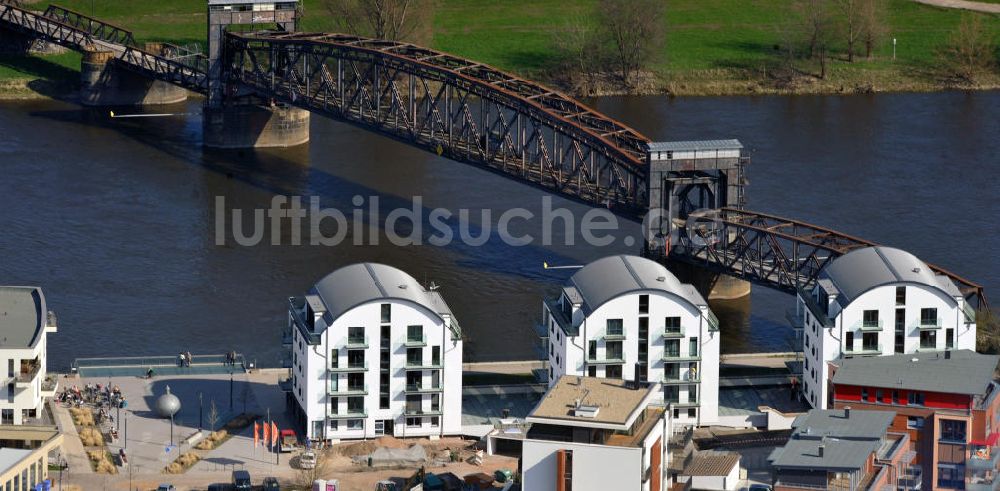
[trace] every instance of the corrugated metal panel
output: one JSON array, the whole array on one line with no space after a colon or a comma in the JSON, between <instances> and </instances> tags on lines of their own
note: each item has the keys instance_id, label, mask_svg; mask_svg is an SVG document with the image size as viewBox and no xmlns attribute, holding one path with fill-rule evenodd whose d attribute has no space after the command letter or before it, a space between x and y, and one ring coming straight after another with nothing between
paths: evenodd
<instances>
[{"instance_id":1,"label":"corrugated metal panel","mask_svg":"<svg viewBox=\"0 0 1000 491\"><path fill-rule=\"evenodd\" d=\"M650 142L649 147L650 151L657 152L674 151L672 152L685 151L729 150L741 150L744 146L736 139L723 139L719 140L685 141L661 142Z\"/></svg>"}]
</instances>

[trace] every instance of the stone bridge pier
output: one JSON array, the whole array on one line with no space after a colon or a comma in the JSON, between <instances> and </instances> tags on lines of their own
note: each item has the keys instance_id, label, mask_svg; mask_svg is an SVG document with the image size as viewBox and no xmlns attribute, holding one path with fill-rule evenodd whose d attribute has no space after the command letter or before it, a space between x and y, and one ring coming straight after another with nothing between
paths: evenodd
<instances>
[{"instance_id":1,"label":"stone bridge pier","mask_svg":"<svg viewBox=\"0 0 1000 491\"><path fill-rule=\"evenodd\" d=\"M84 51L81 66L81 80L80 103L87 106L114 106L171 104L185 101L189 95L187 90L169 83L148 78L118 66L114 60L114 52L91 48ZM148 51L159 51L158 43L149 43L144 47Z\"/></svg>"},{"instance_id":2,"label":"stone bridge pier","mask_svg":"<svg viewBox=\"0 0 1000 491\"><path fill-rule=\"evenodd\" d=\"M214 148L249 148L288 147L308 143L310 135L310 112L299 108L281 105L240 103L215 106L207 104L203 107L203 146Z\"/></svg>"}]
</instances>

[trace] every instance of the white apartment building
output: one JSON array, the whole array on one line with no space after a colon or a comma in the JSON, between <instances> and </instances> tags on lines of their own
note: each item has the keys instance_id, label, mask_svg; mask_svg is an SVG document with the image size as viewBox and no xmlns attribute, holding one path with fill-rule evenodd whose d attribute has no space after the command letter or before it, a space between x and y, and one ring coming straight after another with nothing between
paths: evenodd
<instances>
[{"instance_id":1,"label":"white apartment building","mask_svg":"<svg viewBox=\"0 0 1000 491\"><path fill-rule=\"evenodd\" d=\"M19 425L28 423L29 419L39 417L43 410L44 398L53 396L56 390L55 384L46 382L46 364L47 334L57 332L55 316L47 310L45 298L40 288L0 286L0 367L4 367L5 393L0 399L0 425Z\"/></svg>"},{"instance_id":2,"label":"white apartment building","mask_svg":"<svg viewBox=\"0 0 1000 491\"><path fill-rule=\"evenodd\" d=\"M451 435L461 433L462 348L461 331L456 319L439 293L423 286L405 272L383 264L363 263L343 267L326 276L304 297L294 297L289 300L289 321L291 352L291 388L306 437L318 440L372 438L384 435L403 437Z\"/></svg>"},{"instance_id":3,"label":"white apartment building","mask_svg":"<svg viewBox=\"0 0 1000 491\"><path fill-rule=\"evenodd\" d=\"M830 378L830 363L845 357L864 356L877 356L957 349L976 350L975 312L966 302L957 287L948 277L937 274L918 258L907 252L894 248L878 246L855 250L834 260L820 273L816 286L810 291L798 291L796 311L791 315L795 327L801 328L804 355L802 392L813 408L824 409L828 408L828 386Z\"/></svg>"},{"instance_id":4,"label":"white apartment building","mask_svg":"<svg viewBox=\"0 0 1000 491\"><path fill-rule=\"evenodd\" d=\"M570 278L557 298L544 301L539 330L548 359L550 387L565 374L662 383L662 392L656 399L673 405L672 419L675 427L716 424L718 417L719 332L717 320L700 294L691 285L683 284L661 264L638 256L615 255L589 263Z\"/></svg>"},{"instance_id":5,"label":"white apartment building","mask_svg":"<svg viewBox=\"0 0 1000 491\"><path fill-rule=\"evenodd\" d=\"M531 424L522 445L523 490L581 491L631 490L644 491L659 491L670 489L668 472L670 423L669 416L662 406L651 405L661 391L659 384L647 384L618 380L563 375L549 390L525 421Z\"/></svg>"}]
</instances>

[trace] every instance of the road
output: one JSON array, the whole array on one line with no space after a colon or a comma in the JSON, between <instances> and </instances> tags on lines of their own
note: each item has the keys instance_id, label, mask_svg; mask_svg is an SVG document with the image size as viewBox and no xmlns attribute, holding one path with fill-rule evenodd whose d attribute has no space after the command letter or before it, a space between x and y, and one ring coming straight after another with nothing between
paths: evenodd
<instances>
[{"instance_id":1,"label":"road","mask_svg":"<svg viewBox=\"0 0 1000 491\"><path fill-rule=\"evenodd\" d=\"M920 3L945 8L961 9L986 13L1000 14L1000 4L995 4L963 0L914 0Z\"/></svg>"}]
</instances>

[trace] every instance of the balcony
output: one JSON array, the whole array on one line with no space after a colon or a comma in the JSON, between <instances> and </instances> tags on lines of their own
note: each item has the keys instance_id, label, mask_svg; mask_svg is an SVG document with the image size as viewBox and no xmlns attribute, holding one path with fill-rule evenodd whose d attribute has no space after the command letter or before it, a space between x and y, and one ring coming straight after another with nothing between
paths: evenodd
<instances>
[{"instance_id":1,"label":"balcony","mask_svg":"<svg viewBox=\"0 0 1000 491\"><path fill-rule=\"evenodd\" d=\"M606 331L604 335L602 336L605 341L625 341L626 337L624 330L619 330L615 331Z\"/></svg>"},{"instance_id":2,"label":"balcony","mask_svg":"<svg viewBox=\"0 0 1000 491\"><path fill-rule=\"evenodd\" d=\"M880 342L879 344L863 345L859 348L853 347L847 347L843 350L845 355L859 356L874 355L878 355L882 354L882 345Z\"/></svg>"},{"instance_id":3,"label":"balcony","mask_svg":"<svg viewBox=\"0 0 1000 491\"><path fill-rule=\"evenodd\" d=\"M697 407L700 405L700 401L697 399L693 401L689 400L683 401L679 401L670 403L672 407L677 408L686 408Z\"/></svg>"},{"instance_id":4,"label":"balcony","mask_svg":"<svg viewBox=\"0 0 1000 491\"><path fill-rule=\"evenodd\" d=\"M622 354L612 354L611 356L600 358L593 356L588 355L586 362L587 364L602 365L625 364Z\"/></svg>"},{"instance_id":5,"label":"balcony","mask_svg":"<svg viewBox=\"0 0 1000 491\"><path fill-rule=\"evenodd\" d=\"M361 362L349 363L343 366L334 366L329 368L330 373L339 373L358 372L367 371L368 367L367 361Z\"/></svg>"},{"instance_id":6,"label":"balcony","mask_svg":"<svg viewBox=\"0 0 1000 491\"><path fill-rule=\"evenodd\" d=\"M355 409L349 409L344 413L336 413L328 415L328 419L335 419L339 420L344 419L363 419L367 418L367 414L365 408Z\"/></svg>"},{"instance_id":7,"label":"balcony","mask_svg":"<svg viewBox=\"0 0 1000 491\"><path fill-rule=\"evenodd\" d=\"M421 384L407 384L404 391L407 393L429 393L442 392L444 387L438 386L425 386Z\"/></svg>"},{"instance_id":8,"label":"balcony","mask_svg":"<svg viewBox=\"0 0 1000 491\"><path fill-rule=\"evenodd\" d=\"M57 322L57 317L53 311L47 311L45 327L45 333L58 333Z\"/></svg>"},{"instance_id":9,"label":"balcony","mask_svg":"<svg viewBox=\"0 0 1000 491\"><path fill-rule=\"evenodd\" d=\"M971 452L971 457L967 460L966 467L970 470L977 470L990 471L997 470L1000 459L1000 449L973 445Z\"/></svg>"},{"instance_id":10,"label":"balcony","mask_svg":"<svg viewBox=\"0 0 1000 491\"><path fill-rule=\"evenodd\" d=\"M921 330L937 330L942 328L942 323L940 318L935 319L922 319L917 322L916 327Z\"/></svg>"},{"instance_id":11,"label":"balcony","mask_svg":"<svg viewBox=\"0 0 1000 491\"><path fill-rule=\"evenodd\" d=\"M677 385L696 384L701 382L700 377L697 372L694 373L688 372L680 374L665 373L662 379L662 383L665 385Z\"/></svg>"},{"instance_id":12,"label":"balcony","mask_svg":"<svg viewBox=\"0 0 1000 491\"><path fill-rule=\"evenodd\" d=\"M991 482L984 478L970 477L965 486L966 491L997 491L1000 487L1000 478L994 478Z\"/></svg>"},{"instance_id":13,"label":"balcony","mask_svg":"<svg viewBox=\"0 0 1000 491\"><path fill-rule=\"evenodd\" d=\"M348 349L367 349L369 346L368 335L363 335L361 336L349 336L345 339L341 341L341 347Z\"/></svg>"},{"instance_id":14,"label":"balcony","mask_svg":"<svg viewBox=\"0 0 1000 491\"><path fill-rule=\"evenodd\" d=\"M921 489L922 483L922 470L920 466L909 465L902 470L897 480L897 490L905 491Z\"/></svg>"},{"instance_id":15,"label":"balcony","mask_svg":"<svg viewBox=\"0 0 1000 491\"><path fill-rule=\"evenodd\" d=\"M343 385L337 384L331 384L330 389L330 396L338 397L345 396L368 395L368 384L354 386L347 384Z\"/></svg>"},{"instance_id":16,"label":"balcony","mask_svg":"<svg viewBox=\"0 0 1000 491\"><path fill-rule=\"evenodd\" d=\"M20 367L21 371L15 378L15 384L19 387L25 387L31 385L31 384L39 374L41 366L40 362L37 359L30 362L23 362L22 360Z\"/></svg>"},{"instance_id":17,"label":"balcony","mask_svg":"<svg viewBox=\"0 0 1000 491\"><path fill-rule=\"evenodd\" d=\"M443 368L439 361L424 362L423 360L407 360L406 364L405 369L410 371L423 370L439 369Z\"/></svg>"},{"instance_id":18,"label":"balcony","mask_svg":"<svg viewBox=\"0 0 1000 491\"><path fill-rule=\"evenodd\" d=\"M407 335L403 345L408 348L415 347L422 347L427 346L427 340L425 334L415 334L411 335Z\"/></svg>"},{"instance_id":19,"label":"balcony","mask_svg":"<svg viewBox=\"0 0 1000 491\"><path fill-rule=\"evenodd\" d=\"M696 355L681 356L679 351L665 351L662 358L662 361L671 363L680 362L700 361L701 359L700 355L694 354Z\"/></svg>"},{"instance_id":20,"label":"balcony","mask_svg":"<svg viewBox=\"0 0 1000 491\"><path fill-rule=\"evenodd\" d=\"M878 332L883 330L883 321L881 319L873 321L861 321L855 324L852 328L852 330L857 330L865 332Z\"/></svg>"},{"instance_id":21,"label":"balcony","mask_svg":"<svg viewBox=\"0 0 1000 491\"><path fill-rule=\"evenodd\" d=\"M685 329L681 326L675 327L669 326L663 328L663 338L683 338L685 335Z\"/></svg>"},{"instance_id":22,"label":"balcony","mask_svg":"<svg viewBox=\"0 0 1000 491\"><path fill-rule=\"evenodd\" d=\"M427 410L420 408L408 408L404 408L404 415L407 416L419 417L426 416L441 416L443 412L439 409L433 409Z\"/></svg>"}]
</instances>

